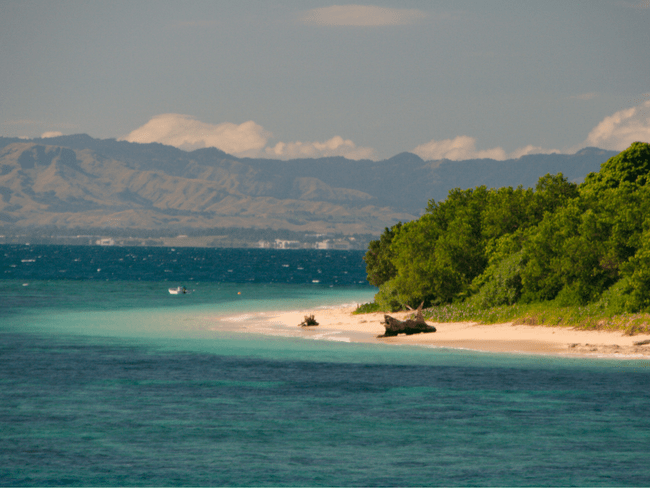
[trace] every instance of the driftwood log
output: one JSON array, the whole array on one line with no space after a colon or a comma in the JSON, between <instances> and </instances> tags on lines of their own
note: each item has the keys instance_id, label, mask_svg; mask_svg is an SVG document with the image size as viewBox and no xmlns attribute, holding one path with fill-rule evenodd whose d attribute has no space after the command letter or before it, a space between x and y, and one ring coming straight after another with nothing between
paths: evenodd
<instances>
[{"instance_id":1,"label":"driftwood log","mask_svg":"<svg viewBox=\"0 0 650 488\"><path fill-rule=\"evenodd\" d=\"M422 309L423 304L421 304L415 312L415 318L405 320L404 322L387 315L384 316L384 321L382 324L385 328L385 334L376 337L392 337L401 334L412 335L412 334L436 332L436 328L427 324L423 318Z\"/></svg>"},{"instance_id":2,"label":"driftwood log","mask_svg":"<svg viewBox=\"0 0 650 488\"><path fill-rule=\"evenodd\" d=\"M303 327L312 326L317 326L319 325L315 318L313 314L312 315L304 316L304 320L303 321L299 326Z\"/></svg>"}]
</instances>

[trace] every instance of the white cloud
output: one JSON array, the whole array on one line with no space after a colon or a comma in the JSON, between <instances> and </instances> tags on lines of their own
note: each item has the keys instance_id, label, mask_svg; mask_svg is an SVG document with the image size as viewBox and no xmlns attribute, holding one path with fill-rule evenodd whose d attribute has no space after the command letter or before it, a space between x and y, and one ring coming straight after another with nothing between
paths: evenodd
<instances>
[{"instance_id":1,"label":"white cloud","mask_svg":"<svg viewBox=\"0 0 650 488\"><path fill-rule=\"evenodd\" d=\"M516 159L529 154L572 153L588 146L611 150L622 151L635 141L650 142L650 94L644 94L637 106L618 111L610 116L604 118L597 126L593 128L584 142L565 151L543 148L538 146L528 145L507 153L500 147L483 150L476 150L476 139L468 136L458 136L454 138L437 141L433 140L418 146L411 151L426 160L438 160L442 159L457 160L488 158L497 160ZM592 92L571 97L584 100L588 100L598 95Z\"/></svg>"},{"instance_id":2,"label":"white cloud","mask_svg":"<svg viewBox=\"0 0 650 488\"><path fill-rule=\"evenodd\" d=\"M49 131L42 134L41 133L41 138L49 138L62 136L63 134L62 132L54 131Z\"/></svg>"},{"instance_id":3,"label":"white cloud","mask_svg":"<svg viewBox=\"0 0 650 488\"><path fill-rule=\"evenodd\" d=\"M305 12L300 19L303 23L311 25L342 26L375 26L406 25L416 23L427 17L425 12L415 9L401 9L389 8L367 5L333 5L333 6L321 8L316 8Z\"/></svg>"},{"instance_id":4,"label":"white cloud","mask_svg":"<svg viewBox=\"0 0 650 488\"><path fill-rule=\"evenodd\" d=\"M154 117L145 124L121 139L131 142L144 143L156 142L177 147L184 150L192 150L208 147L215 147L235 156L244 157L264 157L285 159L298 158L312 158L332 156L341 156L351 159L373 159L374 149L366 147L357 147L353 141L337 136L323 142L279 142L273 146L267 146L271 133L251 120L238 125L228 122L217 124L204 123L189 115L173 114L161 114Z\"/></svg>"},{"instance_id":5,"label":"white cloud","mask_svg":"<svg viewBox=\"0 0 650 488\"><path fill-rule=\"evenodd\" d=\"M604 118L589 134L582 147L591 146L613 150L624 150L633 142L639 141L644 142L650 142L650 99L637 106L619 111L610 116Z\"/></svg>"},{"instance_id":6,"label":"white cloud","mask_svg":"<svg viewBox=\"0 0 650 488\"><path fill-rule=\"evenodd\" d=\"M266 148L265 152L268 157L284 159L325 157L334 156L342 156L352 160L367 159L373 159L374 151L372 148L364 147L357 147L352 140L344 140L341 136L336 136L324 142L278 142L275 146Z\"/></svg>"},{"instance_id":7,"label":"white cloud","mask_svg":"<svg viewBox=\"0 0 650 488\"><path fill-rule=\"evenodd\" d=\"M476 151L476 139L468 136L458 136L453 139L447 139L439 141L433 140L418 146L411 151L425 160L438 160L442 159L457 160L475 159L477 158L506 159L506 154L504 150L499 147L482 151Z\"/></svg>"},{"instance_id":8,"label":"white cloud","mask_svg":"<svg viewBox=\"0 0 650 488\"><path fill-rule=\"evenodd\" d=\"M199 121L192 116L172 113L154 116L149 122L128 134L123 140L131 142L146 143L157 142L177 147L186 150L192 150L207 147L215 147L233 155L244 157L256 157L265 146L271 133L251 120L238 125L231 123L210 124Z\"/></svg>"},{"instance_id":9,"label":"white cloud","mask_svg":"<svg viewBox=\"0 0 650 488\"><path fill-rule=\"evenodd\" d=\"M521 157L526 155L537 154L548 154L561 153L562 151L540 147L540 146L527 145L521 148L516 149L508 154L508 159L517 159Z\"/></svg>"},{"instance_id":10,"label":"white cloud","mask_svg":"<svg viewBox=\"0 0 650 488\"><path fill-rule=\"evenodd\" d=\"M516 159L525 155L532 154L545 154L554 153L560 151L530 145L520 148L508 153L500 147L496 147L485 150L476 150L476 139L468 136L458 136L453 139L447 139L439 141L433 140L418 146L411 151L425 160L437 160L446 159L450 160L485 159L503 160L508 159Z\"/></svg>"}]
</instances>

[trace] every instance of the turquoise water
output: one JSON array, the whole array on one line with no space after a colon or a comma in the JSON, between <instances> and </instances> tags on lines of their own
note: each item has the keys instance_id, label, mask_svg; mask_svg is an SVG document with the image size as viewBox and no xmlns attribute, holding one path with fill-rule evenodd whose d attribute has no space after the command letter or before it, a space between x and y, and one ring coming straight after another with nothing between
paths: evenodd
<instances>
[{"instance_id":1,"label":"turquoise water","mask_svg":"<svg viewBox=\"0 0 650 488\"><path fill-rule=\"evenodd\" d=\"M650 371L646 361L576 359L339 342L249 333L242 328L277 311L367 301L376 290L358 283L360 255L268 253L254 256L276 281L251 281L194 280L191 263L182 263L184 277L154 272L179 257L159 250L130 249L134 262L150 261L140 271L152 279L139 281L132 268L115 266L108 281L92 276L123 251L112 249L103 256L97 248L44 247L28 250L49 259L39 279L38 261L22 263L27 249L0 246L5 258L0 264L10 277L0 282L0 486L459 486L482 485L519 486L642 486L650 484L649 449ZM251 255L214 250L204 258L220 262L224 270L240 267ZM64 269L71 257L87 264L75 279L52 277L52 270ZM192 293L174 297L166 291L171 285L185 284ZM335 282L350 262L345 285Z\"/></svg>"}]
</instances>

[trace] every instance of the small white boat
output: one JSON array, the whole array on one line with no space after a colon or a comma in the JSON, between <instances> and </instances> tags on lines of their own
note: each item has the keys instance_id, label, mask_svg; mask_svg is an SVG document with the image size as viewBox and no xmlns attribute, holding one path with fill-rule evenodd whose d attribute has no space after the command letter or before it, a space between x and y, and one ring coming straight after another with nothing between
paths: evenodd
<instances>
[{"instance_id":1,"label":"small white boat","mask_svg":"<svg viewBox=\"0 0 650 488\"><path fill-rule=\"evenodd\" d=\"M168 289L169 293L173 295L182 294L186 294L187 292L186 288L183 286L175 288L170 288Z\"/></svg>"}]
</instances>

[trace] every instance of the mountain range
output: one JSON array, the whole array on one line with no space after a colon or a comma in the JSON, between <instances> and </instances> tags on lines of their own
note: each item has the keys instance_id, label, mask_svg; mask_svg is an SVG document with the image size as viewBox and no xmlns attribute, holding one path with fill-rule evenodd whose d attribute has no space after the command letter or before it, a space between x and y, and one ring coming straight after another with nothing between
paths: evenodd
<instances>
[{"instance_id":1,"label":"mountain range","mask_svg":"<svg viewBox=\"0 0 650 488\"><path fill-rule=\"evenodd\" d=\"M342 157L284 160L237 158L215 148L200 149L189 152L157 143L141 144L111 139L98 139L82 134L42 139L0 138L0 225L15 228L36 228L45 226L69 229L129 228L177 231L190 229L231 228L285 229L296 232L337 233L347 235L380 233L384 227L416 218L423 213L429 199L443 200L451 188L517 186L531 187L544 174L562 172L569 180L579 182L617 152L588 147L574 154L530 155L511 160L425 161L412 153L402 153L383 161L349 160Z\"/></svg>"}]
</instances>

